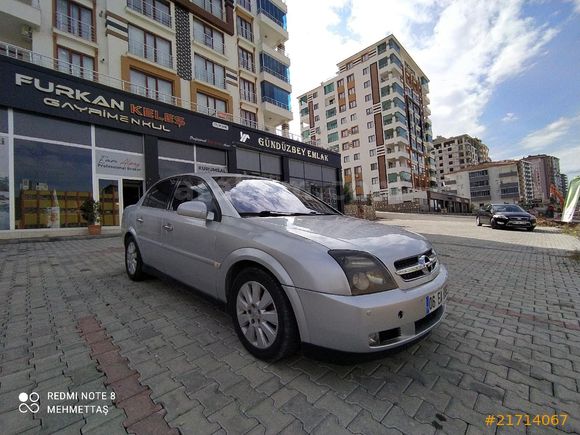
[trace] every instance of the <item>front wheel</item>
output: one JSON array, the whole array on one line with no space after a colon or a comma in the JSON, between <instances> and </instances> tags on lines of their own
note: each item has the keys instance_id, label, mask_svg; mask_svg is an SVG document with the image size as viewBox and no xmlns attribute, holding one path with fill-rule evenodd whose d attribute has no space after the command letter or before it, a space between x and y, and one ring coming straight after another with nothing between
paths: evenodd
<instances>
[{"instance_id":1,"label":"front wheel","mask_svg":"<svg viewBox=\"0 0 580 435\"><path fill-rule=\"evenodd\" d=\"M143 263L140 252L135 240L132 236L127 239L125 246L125 261L126 271L129 278L134 281L140 281L145 278L145 274L143 271Z\"/></svg>"},{"instance_id":2,"label":"front wheel","mask_svg":"<svg viewBox=\"0 0 580 435\"><path fill-rule=\"evenodd\" d=\"M258 358L273 361L286 357L296 352L299 345L298 330L291 305L278 282L269 274L259 268L250 268L241 272L233 282L231 295L230 308L236 332L244 347L252 354Z\"/></svg>"},{"instance_id":3,"label":"front wheel","mask_svg":"<svg viewBox=\"0 0 580 435\"><path fill-rule=\"evenodd\" d=\"M477 216L476 219L476 225L478 226L482 226L482 224L479 216Z\"/></svg>"},{"instance_id":4,"label":"front wheel","mask_svg":"<svg viewBox=\"0 0 580 435\"><path fill-rule=\"evenodd\" d=\"M494 220L492 219L490 222L491 228L493 229L497 229L498 227Z\"/></svg>"},{"instance_id":5,"label":"front wheel","mask_svg":"<svg viewBox=\"0 0 580 435\"><path fill-rule=\"evenodd\" d=\"M531 232L534 231L535 227L529 227L528 226L527 231Z\"/></svg>"}]
</instances>

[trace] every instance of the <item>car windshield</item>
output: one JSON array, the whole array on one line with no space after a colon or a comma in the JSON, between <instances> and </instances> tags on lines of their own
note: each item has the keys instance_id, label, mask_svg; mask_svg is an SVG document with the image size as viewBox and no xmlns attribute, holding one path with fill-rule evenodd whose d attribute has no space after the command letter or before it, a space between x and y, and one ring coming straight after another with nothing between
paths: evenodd
<instances>
[{"instance_id":1,"label":"car windshield","mask_svg":"<svg viewBox=\"0 0 580 435\"><path fill-rule=\"evenodd\" d=\"M494 211L497 212L525 212L523 209L516 205L497 205L495 206L494 207Z\"/></svg>"},{"instance_id":2,"label":"car windshield","mask_svg":"<svg viewBox=\"0 0 580 435\"><path fill-rule=\"evenodd\" d=\"M214 179L241 216L302 215L339 214L337 211L310 194L288 184L273 180L237 177L216 176Z\"/></svg>"}]
</instances>

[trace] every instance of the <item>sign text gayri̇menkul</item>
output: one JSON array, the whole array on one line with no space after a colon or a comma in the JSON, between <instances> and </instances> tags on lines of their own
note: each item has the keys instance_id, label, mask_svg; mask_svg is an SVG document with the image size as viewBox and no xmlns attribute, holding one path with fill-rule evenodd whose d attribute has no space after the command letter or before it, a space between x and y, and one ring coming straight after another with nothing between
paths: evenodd
<instances>
[{"instance_id":1,"label":"sign text gayri\u0307menkul","mask_svg":"<svg viewBox=\"0 0 580 435\"><path fill-rule=\"evenodd\" d=\"M278 141L268 138L260 137L258 140L258 144L263 147L271 149L308 157L311 158L321 160L328 161L328 155L322 152L321 152L290 144L283 141Z\"/></svg>"}]
</instances>

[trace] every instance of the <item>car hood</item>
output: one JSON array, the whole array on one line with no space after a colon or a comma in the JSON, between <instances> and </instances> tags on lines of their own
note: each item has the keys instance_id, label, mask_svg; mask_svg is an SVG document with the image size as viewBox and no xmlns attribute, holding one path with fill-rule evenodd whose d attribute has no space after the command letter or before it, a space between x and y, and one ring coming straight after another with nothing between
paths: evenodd
<instances>
[{"instance_id":1,"label":"car hood","mask_svg":"<svg viewBox=\"0 0 580 435\"><path fill-rule=\"evenodd\" d=\"M530 213L514 212L497 212L496 215L501 215L505 216L509 218L532 218L532 215L528 214Z\"/></svg>"},{"instance_id":2,"label":"car hood","mask_svg":"<svg viewBox=\"0 0 580 435\"><path fill-rule=\"evenodd\" d=\"M394 226L372 222L365 220L335 215L326 215L322 216L255 217L246 218L255 224L263 226L273 230L298 236L315 242L324 246L329 249L345 249L365 251L374 255L386 264L392 265L396 260L420 254L430 249L431 245L423 236Z\"/></svg>"}]
</instances>

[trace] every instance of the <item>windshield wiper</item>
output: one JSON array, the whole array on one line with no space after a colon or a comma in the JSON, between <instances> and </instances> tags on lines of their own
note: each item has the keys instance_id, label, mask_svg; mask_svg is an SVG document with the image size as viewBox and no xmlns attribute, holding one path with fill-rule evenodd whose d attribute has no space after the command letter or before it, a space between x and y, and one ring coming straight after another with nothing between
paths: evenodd
<instances>
[{"instance_id":1,"label":"windshield wiper","mask_svg":"<svg viewBox=\"0 0 580 435\"><path fill-rule=\"evenodd\" d=\"M241 217L257 216L261 217L276 216L303 216L322 215L327 213L322 213L314 211L308 212L287 212L277 211L263 210L258 212L243 212L239 213Z\"/></svg>"}]
</instances>

